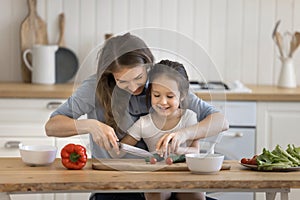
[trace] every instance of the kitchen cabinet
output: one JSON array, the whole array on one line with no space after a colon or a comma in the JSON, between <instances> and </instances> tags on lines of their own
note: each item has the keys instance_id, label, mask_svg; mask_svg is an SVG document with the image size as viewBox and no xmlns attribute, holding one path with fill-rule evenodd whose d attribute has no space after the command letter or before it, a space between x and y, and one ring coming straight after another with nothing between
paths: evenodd
<instances>
[{"instance_id":1,"label":"kitchen cabinet","mask_svg":"<svg viewBox=\"0 0 300 200\"><path fill-rule=\"evenodd\" d=\"M258 102L257 107L257 138L256 147L257 153L261 153L263 148L272 149L279 143L284 149L287 147L287 144L295 144L296 146L300 146L300 136L299 132L300 128L300 102ZM290 194L290 199L298 199L300 195L300 190L293 190Z\"/></svg>"},{"instance_id":2,"label":"kitchen cabinet","mask_svg":"<svg viewBox=\"0 0 300 200\"><path fill-rule=\"evenodd\" d=\"M20 144L25 145L43 144L48 145L55 145L58 149L57 157L60 157L59 153L62 147L68 143L73 143L85 145L89 151L89 140L87 135L81 136L76 136L65 138L48 137L45 133L44 126L50 115L55 109L65 101L65 99L17 99L10 98L6 99L0 99L0 138L1 136L0 145L0 157L20 157L19 149L18 148ZM58 193L56 194L33 194L27 195L15 194L11 195L12 200L70 200L68 199L77 200L88 199L90 193L82 193L70 194ZM90 152L88 151L88 155L90 158Z\"/></svg>"}]
</instances>

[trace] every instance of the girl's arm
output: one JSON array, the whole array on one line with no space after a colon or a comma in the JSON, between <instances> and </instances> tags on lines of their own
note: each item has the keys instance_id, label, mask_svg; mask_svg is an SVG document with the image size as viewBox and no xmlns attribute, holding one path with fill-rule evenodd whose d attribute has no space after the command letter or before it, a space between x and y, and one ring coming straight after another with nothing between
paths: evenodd
<instances>
[{"instance_id":1,"label":"girl's arm","mask_svg":"<svg viewBox=\"0 0 300 200\"><path fill-rule=\"evenodd\" d=\"M176 152L180 145L188 140L196 140L216 135L228 129L229 127L228 121L225 119L224 115L218 112L209 115L201 121L194 125L189 127L184 128L172 133L166 134L159 140L156 146L157 151L166 152L168 148L170 148L172 152Z\"/></svg>"},{"instance_id":2,"label":"girl's arm","mask_svg":"<svg viewBox=\"0 0 300 200\"><path fill-rule=\"evenodd\" d=\"M135 146L136 145L138 141L133 137L130 135L128 133L125 137L124 136L120 142L123 143L133 146Z\"/></svg>"}]
</instances>

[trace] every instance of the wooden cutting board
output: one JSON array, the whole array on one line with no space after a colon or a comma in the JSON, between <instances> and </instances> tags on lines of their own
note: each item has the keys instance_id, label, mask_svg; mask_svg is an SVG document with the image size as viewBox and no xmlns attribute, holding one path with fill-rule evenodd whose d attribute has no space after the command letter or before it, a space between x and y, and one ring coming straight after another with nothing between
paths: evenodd
<instances>
[{"instance_id":1,"label":"wooden cutting board","mask_svg":"<svg viewBox=\"0 0 300 200\"><path fill-rule=\"evenodd\" d=\"M22 77L24 82L30 83L31 81L31 72L26 66L23 59L23 53L26 49L30 48L35 44L48 44L47 28L46 24L42 19L37 13L37 11L36 7L37 1L35 0L28 0L29 13L23 21L20 28L21 44L21 59ZM29 60L32 58L28 58Z\"/></svg>"},{"instance_id":2,"label":"wooden cutting board","mask_svg":"<svg viewBox=\"0 0 300 200\"><path fill-rule=\"evenodd\" d=\"M188 171L188 168L186 163L175 163L171 165L165 164L164 160L155 164L146 163L144 159L99 159L97 160L95 159L92 164L92 168L96 170L107 170L112 171L110 170L125 171ZM222 170L230 169L230 165L224 162L222 166Z\"/></svg>"},{"instance_id":3,"label":"wooden cutting board","mask_svg":"<svg viewBox=\"0 0 300 200\"><path fill-rule=\"evenodd\" d=\"M59 16L59 31L60 29L59 35L58 46L61 47L65 47L65 41L64 37L65 29L65 17L64 13L61 13Z\"/></svg>"}]
</instances>

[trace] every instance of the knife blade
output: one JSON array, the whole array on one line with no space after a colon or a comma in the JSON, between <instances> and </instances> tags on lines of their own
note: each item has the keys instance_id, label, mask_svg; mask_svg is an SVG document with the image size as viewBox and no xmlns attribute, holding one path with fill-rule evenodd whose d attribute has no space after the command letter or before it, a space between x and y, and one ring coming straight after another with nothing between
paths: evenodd
<instances>
[{"instance_id":1,"label":"knife blade","mask_svg":"<svg viewBox=\"0 0 300 200\"><path fill-rule=\"evenodd\" d=\"M149 152L143 149L136 147L126 144L119 142L118 141L119 148L120 150L130 154L146 158L147 157L151 157L154 155Z\"/></svg>"}]
</instances>

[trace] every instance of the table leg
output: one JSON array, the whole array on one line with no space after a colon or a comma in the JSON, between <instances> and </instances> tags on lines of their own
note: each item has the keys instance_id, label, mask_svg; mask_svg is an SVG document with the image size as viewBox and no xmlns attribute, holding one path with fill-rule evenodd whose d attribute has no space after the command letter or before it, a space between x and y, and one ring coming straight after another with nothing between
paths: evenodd
<instances>
[{"instance_id":1,"label":"table leg","mask_svg":"<svg viewBox=\"0 0 300 200\"><path fill-rule=\"evenodd\" d=\"M8 193L1 193L0 191L0 200L11 200L11 199Z\"/></svg>"},{"instance_id":2,"label":"table leg","mask_svg":"<svg viewBox=\"0 0 300 200\"><path fill-rule=\"evenodd\" d=\"M266 192L266 200L275 200L276 194L276 192Z\"/></svg>"},{"instance_id":3,"label":"table leg","mask_svg":"<svg viewBox=\"0 0 300 200\"><path fill-rule=\"evenodd\" d=\"M280 193L281 195L281 200L288 200L288 192L282 192Z\"/></svg>"}]
</instances>

